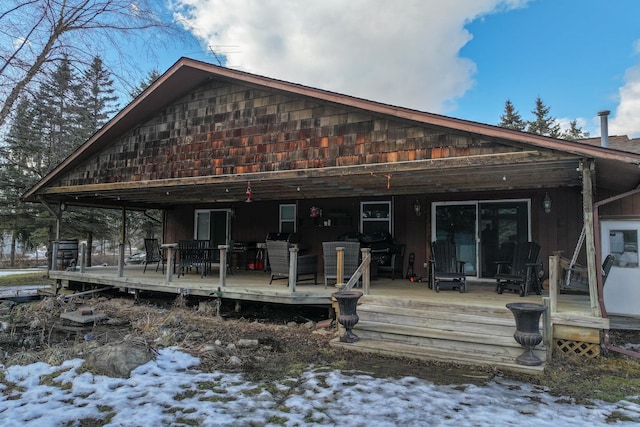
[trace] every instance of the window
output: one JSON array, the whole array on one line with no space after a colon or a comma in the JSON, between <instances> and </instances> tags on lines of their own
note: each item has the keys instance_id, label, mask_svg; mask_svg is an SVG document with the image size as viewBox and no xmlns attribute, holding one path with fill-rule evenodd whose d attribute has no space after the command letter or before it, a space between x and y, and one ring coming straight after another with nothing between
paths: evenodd
<instances>
[{"instance_id":1,"label":"window","mask_svg":"<svg viewBox=\"0 0 640 427\"><path fill-rule=\"evenodd\" d=\"M617 267L628 268L638 268L638 234L637 230L629 229L616 229L609 232L609 236L610 248L609 252L613 255L615 260L613 265Z\"/></svg>"},{"instance_id":2,"label":"window","mask_svg":"<svg viewBox=\"0 0 640 427\"><path fill-rule=\"evenodd\" d=\"M279 232L284 233L296 233L296 204L280 204L279 223Z\"/></svg>"},{"instance_id":3,"label":"window","mask_svg":"<svg viewBox=\"0 0 640 427\"><path fill-rule=\"evenodd\" d=\"M376 231L383 231L392 233L391 224L391 202L381 201L383 202L361 202L361 224L360 228L362 233L368 233Z\"/></svg>"}]
</instances>

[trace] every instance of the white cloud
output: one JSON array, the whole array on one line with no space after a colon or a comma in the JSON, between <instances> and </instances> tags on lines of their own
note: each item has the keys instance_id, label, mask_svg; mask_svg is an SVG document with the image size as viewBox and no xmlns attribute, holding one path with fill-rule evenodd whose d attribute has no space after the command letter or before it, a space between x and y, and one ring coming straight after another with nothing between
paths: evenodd
<instances>
[{"instance_id":1,"label":"white cloud","mask_svg":"<svg viewBox=\"0 0 640 427\"><path fill-rule=\"evenodd\" d=\"M625 83L619 90L619 103L614 113L609 121L609 135L628 135L631 137L640 137L640 63L625 72Z\"/></svg>"},{"instance_id":2,"label":"white cloud","mask_svg":"<svg viewBox=\"0 0 640 427\"><path fill-rule=\"evenodd\" d=\"M476 67L473 61L459 56L460 49L473 38L464 25L488 14L524 6L528 0L408 0L392 2L385 0L320 0L175 0L176 18L183 22L194 35L209 45L219 47L222 54L229 46L235 53L227 53L227 66L266 76L392 104L439 113L451 111L458 99L473 86Z\"/></svg>"}]
</instances>

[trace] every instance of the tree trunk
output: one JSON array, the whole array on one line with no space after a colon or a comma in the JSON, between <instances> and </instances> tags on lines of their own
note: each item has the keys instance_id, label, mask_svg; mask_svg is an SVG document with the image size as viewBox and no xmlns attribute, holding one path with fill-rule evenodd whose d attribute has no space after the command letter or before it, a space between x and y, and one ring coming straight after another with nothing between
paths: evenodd
<instances>
[{"instance_id":1,"label":"tree trunk","mask_svg":"<svg viewBox=\"0 0 640 427\"><path fill-rule=\"evenodd\" d=\"M13 268L15 267L16 249L16 243L15 234L12 233L11 240L10 259L10 267Z\"/></svg>"}]
</instances>

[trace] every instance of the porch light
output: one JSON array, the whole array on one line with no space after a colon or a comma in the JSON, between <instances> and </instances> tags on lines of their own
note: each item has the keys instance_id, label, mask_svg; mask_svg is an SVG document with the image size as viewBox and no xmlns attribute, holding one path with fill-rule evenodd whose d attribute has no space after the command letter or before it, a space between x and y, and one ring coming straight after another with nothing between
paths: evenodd
<instances>
[{"instance_id":1,"label":"porch light","mask_svg":"<svg viewBox=\"0 0 640 427\"><path fill-rule=\"evenodd\" d=\"M548 214L549 212L550 214L552 202L550 197L547 192L543 200L543 204L544 212Z\"/></svg>"},{"instance_id":2,"label":"porch light","mask_svg":"<svg viewBox=\"0 0 640 427\"><path fill-rule=\"evenodd\" d=\"M415 201L413 206L416 216L420 216L421 214L421 206L420 202L418 198L416 198L416 201Z\"/></svg>"},{"instance_id":3,"label":"porch light","mask_svg":"<svg viewBox=\"0 0 640 427\"><path fill-rule=\"evenodd\" d=\"M248 186L246 191L246 195L247 199L244 201L247 203L252 202L252 191L250 182L248 182Z\"/></svg>"}]
</instances>

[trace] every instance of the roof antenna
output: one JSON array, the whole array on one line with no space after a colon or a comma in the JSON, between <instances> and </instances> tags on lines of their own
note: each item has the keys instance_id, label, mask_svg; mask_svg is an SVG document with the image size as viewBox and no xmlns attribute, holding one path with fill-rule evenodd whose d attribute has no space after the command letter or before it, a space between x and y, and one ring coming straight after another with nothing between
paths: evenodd
<instances>
[{"instance_id":1,"label":"roof antenna","mask_svg":"<svg viewBox=\"0 0 640 427\"><path fill-rule=\"evenodd\" d=\"M212 46L208 46L215 59L218 63L218 65L222 67L223 65L219 57L216 53Z\"/></svg>"}]
</instances>

